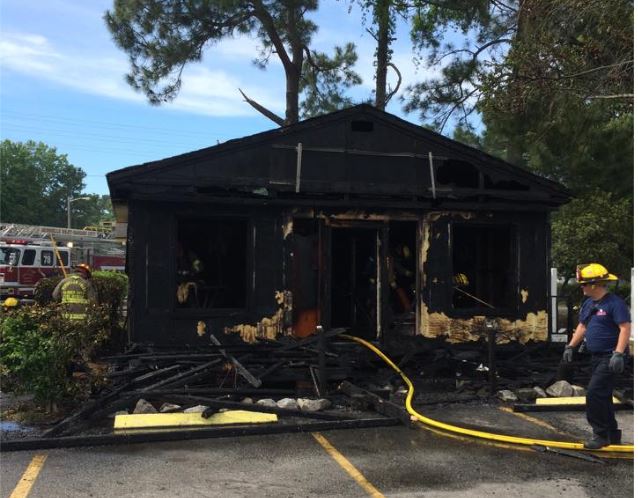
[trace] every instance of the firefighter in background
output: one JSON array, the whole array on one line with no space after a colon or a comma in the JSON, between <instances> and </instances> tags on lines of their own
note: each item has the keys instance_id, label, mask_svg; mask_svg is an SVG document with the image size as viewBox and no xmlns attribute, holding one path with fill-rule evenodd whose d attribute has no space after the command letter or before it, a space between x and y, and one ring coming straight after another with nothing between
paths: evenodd
<instances>
[{"instance_id":1,"label":"firefighter in background","mask_svg":"<svg viewBox=\"0 0 638 498\"><path fill-rule=\"evenodd\" d=\"M97 298L96 292L91 281L91 272L90 267L86 264L81 264L74 267L74 273L60 281L54 290L52 296L55 301L60 301L64 309L63 315L67 320L78 321L85 320L87 316L87 309L89 305L96 302Z\"/></svg>"},{"instance_id":2,"label":"firefighter in background","mask_svg":"<svg viewBox=\"0 0 638 498\"><path fill-rule=\"evenodd\" d=\"M593 437L584 443L585 449L597 449L612 444L621 444L621 434L614 414L613 399L613 387L618 374L623 373L626 354L631 332L631 320L627 304L619 297L607 291L608 282L619 280L616 276L608 272L605 267L597 263L591 263L577 267L576 278L585 298L579 313L579 323L574 332L571 341L566 345L563 355L563 360L568 363L573 360L574 349L585 339L588 350L591 354L591 362L592 372L586 395L586 407L587 419L593 430Z\"/></svg>"},{"instance_id":3,"label":"firefighter in background","mask_svg":"<svg viewBox=\"0 0 638 498\"><path fill-rule=\"evenodd\" d=\"M394 247L390 257L390 262L389 283L395 294L395 301L394 306L395 312L402 313L406 313L413 310L414 284L414 271L415 263L410 248L404 244L398 244Z\"/></svg>"}]
</instances>

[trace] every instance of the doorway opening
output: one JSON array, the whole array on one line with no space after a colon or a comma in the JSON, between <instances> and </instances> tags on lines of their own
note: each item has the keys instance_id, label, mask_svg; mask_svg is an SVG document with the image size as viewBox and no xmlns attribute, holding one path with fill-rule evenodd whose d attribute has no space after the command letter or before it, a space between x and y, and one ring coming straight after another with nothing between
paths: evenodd
<instances>
[{"instance_id":1,"label":"doorway opening","mask_svg":"<svg viewBox=\"0 0 638 498\"><path fill-rule=\"evenodd\" d=\"M416 255L417 251L416 243L417 223L413 221L398 221L389 223L388 243L389 265L388 272L389 294L388 299L389 303L389 324L391 329L403 334L414 334L416 321L417 267Z\"/></svg>"},{"instance_id":2,"label":"doorway opening","mask_svg":"<svg viewBox=\"0 0 638 498\"><path fill-rule=\"evenodd\" d=\"M350 329L351 333L365 339L375 339L377 335L377 312L379 301L379 289L377 282L379 276L378 265L378 230L369 228L352 228L333 228L331 238L331 301L330 309L332 328L343 327Z\"/></svg>"}]
</instances>

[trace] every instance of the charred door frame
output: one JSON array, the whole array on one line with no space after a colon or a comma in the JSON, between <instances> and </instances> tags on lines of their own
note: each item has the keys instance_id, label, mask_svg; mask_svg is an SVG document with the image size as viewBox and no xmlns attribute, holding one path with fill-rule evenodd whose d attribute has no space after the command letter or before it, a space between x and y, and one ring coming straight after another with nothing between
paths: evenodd
<instances>
[{"instance_id":1,"label":"charred door frame","mask_svg":"<svg viewBox=\"0 0 638 498\"><path fill-rule=\"evenodd\" d=\"M319 284L320 292L318 296L318 307L320 311L319 323L328 327L332 327L332 233L334 229L367 229L375 231L376 269L376 328L375 332L376 340L383 340L383 330L387 328L389 299L388 290L388 243L389 225L387 221L338 220L328 218L321 221L319 226L320 268L323 270L319 272Z\"/></svg>"}]
</instances>

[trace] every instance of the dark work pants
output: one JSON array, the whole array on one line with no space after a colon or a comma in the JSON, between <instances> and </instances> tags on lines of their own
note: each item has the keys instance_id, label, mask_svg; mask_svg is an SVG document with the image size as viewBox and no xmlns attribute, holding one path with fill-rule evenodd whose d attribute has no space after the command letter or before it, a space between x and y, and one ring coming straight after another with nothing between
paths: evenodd
<instances>
[{"instance_id":1,"label":"dark work pants","mask_svg":"<svg viewBox=\"0 0 638 498\"><path fill-rule=\"evenodd\" d=\"M605 353L601 354L592 354L591 362L592 370L592 375L587 389L586 404L587 419L595 434L603 438L609 438L618 428L614 413L613 400L613 389L616 378L616 374L610 371L609 366L609 361L612 355L611 353Z\"/></svg>"}]
</instances>

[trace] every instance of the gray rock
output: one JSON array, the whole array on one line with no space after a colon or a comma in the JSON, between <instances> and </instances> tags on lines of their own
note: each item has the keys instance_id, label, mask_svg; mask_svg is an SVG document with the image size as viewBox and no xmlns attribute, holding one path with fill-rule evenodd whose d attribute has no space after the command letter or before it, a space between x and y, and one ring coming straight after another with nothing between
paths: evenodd
<instances>
[{"instance_id":1,"label":"gray rock","mask_svg":"<svg viewBox=\"0 0 638 498\"><path fill-rule=\"evenodd\" d=\"M174 404L170 403L163 403L160 407L159 412L162 413L168 413L177 411L181 409L181 406L179 405Z\"/></svg>"},{"instance_id":2,"label":"gray rock","mask_svg":"<svg viewBox=\"0 0 638 498\"><path fill-rule=\"evenodd\" d=\"M302 411L310 412L314 412L329 408L331 404L329 400L325 399L313 399L301 398L297 400L297 404Z\"/></svg>"},{"instance_id":3,"label":"gray rock","mask_svg":"<svg viewBox=\"0 0 638 498\"><path fill-rule=\"evenodd\" d=\"M272 399L261 399L256 402L257 405L267 407L273 407L271 408L277 407L277 403Z\"/></svg>"},{"instance_id":4,"label":"gray rock","mask_svg":"<svg viewBox=\"0 0 638 498\"><path fill-rule=\"evenodd\" d=\"M278 407L288 409L298 409L298 406L296 400L291 398L284 398L282 399L281 399L276 403Z\"/></svg>"},{"instance_id":5,"label":"gray rock","mask_svg":"<svg viewBox=\"0 0 638 498\"><path fill-rule=\"evenodd\" d=\"M548 397L546 392L540 386L536 386L533 388L536 393L537 393L537 398L546 398Z\"/></svg>"},{"instance_id":6,"label":"gray rock","mask_svg":"<svg viewBox=\"0 0 638 498\"><path fill-rule=\"evenodd\" d=\"M253 402L252 398L248 397L246 397L241 400L242 405L243 404L253 404Z\"/></svg>"},{"instance_id":7,"label":"gray rock","mask_svg":"<svg viewBox=\"0 0 638 498\"><path fill-rule=\"evenodd\" d=\"M157 413L157 411L152 404L143 399L139 399L133 411L133 414L144 414Z\"/></svg>"},{"instance_id":8,"label":"gray rock","mask_svg":"<svg viewBox=\"0 0 638 498\"><path fill-rule=\"evenodd\" d=\"M517 389L515 392L516 396L520 399L527 402L534 401L538 396L538 394L536 390L532 388L520 388L522 389Z\"/></svg>"},{"instance_id":9,"label":"gray rock","mask_svg":"<svg viewBox=\"0 0 638 498\"><path fill-rule=\"evenodd\" d=\"M502 390L497 392L497 397L501 400L507 402L514 402L518 400L518 397L512 391L508 390Z\"/></svg>"},{"instance_id":10,"label":"gray rock","mask_svg":"<svg viewBox=\"0 0 638 498\"><path fill-rule=\"evenodd\" d=\"M547 394L552 397L569 397L573 396L573 389L569 382L562 380L553 384L546 389Z\"/></svg>"},{"instance_id":11,"label":"gray rock","mask_svg":"<svg viewBox=\"0 0 638 498\"><path fill-rule=\"evenodd\" d=\"M201 413L210 407L203 405L199 405L185 409L183 413Z\"/></svg>"},{"instance_id":12,"label":"gray rock","mask_svg":"<svg viewBox=\"0 0 638 498\"><path fill-rule=\"evenodd\" d=\"M573 391L573 396L586 396L586 390L584 387L576 385L572 385Z\"/></svg>"},{"instance_id":13,"label":"gray rock","mask_svg":"<svg viewBox=\"0 0 638 498\"><path fill-rule=\"evenodd\" d=\"M114 419L116 416L121 415L127 415L130 413L126 410L121 410L110 414L108 417L109 418Z\"/></svg>"}]
</instances>

